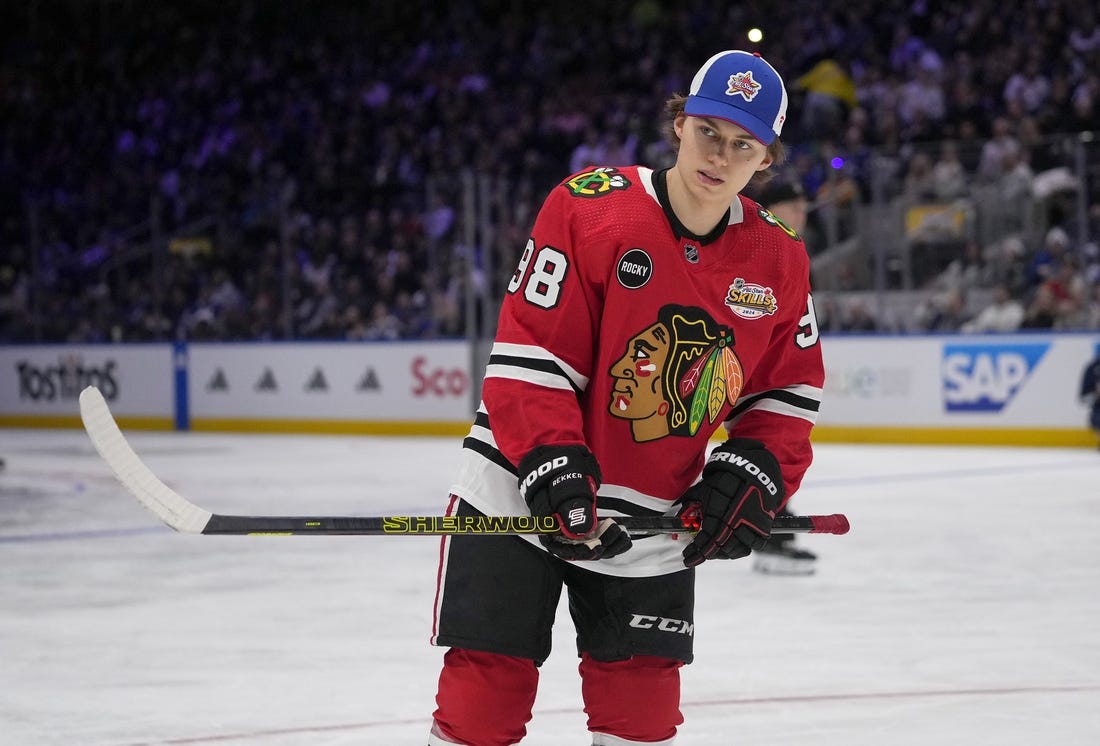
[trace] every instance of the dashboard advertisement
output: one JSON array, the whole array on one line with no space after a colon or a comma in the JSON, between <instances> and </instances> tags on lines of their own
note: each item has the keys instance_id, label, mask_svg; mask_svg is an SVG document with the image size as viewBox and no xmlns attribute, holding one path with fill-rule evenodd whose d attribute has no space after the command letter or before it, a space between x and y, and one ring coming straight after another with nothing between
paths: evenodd
<instances>
[{"instance_id":1,"label":"dashboard advertisement","mask_svg":"<svg viewBox=\"0 0 1100 746\"><path fill-rule=\"evenodd\" d=\"M68 422L78 426L78 398L81 390L90 384L98 387L117 415L154 419L166 427L170 426L175 404L173 346L163 345L74 345L0 346L0 424L11 426L31 426L37 423Z\"/></svg>"},{"instance_id":2,"label":"dashboard advertisement","mask_svg":"<svg viewBox=\"0 0 1100 746\"><path fill-rule=\"evenodd\" d=\"M1088 408L1080 396L1080 379L1087 364L1096 354L1098 335L1019 335L945 336L925 337L822 337L826 369L826 383L818 427L914 427L952 429L995 428L1085 431Z\"/></svg>"},{"instance_id":3,"label":"dashboard advertisement","mask_svg":"<svg viewBox=\"0 0 1100 746\"><path fill-rule=\"evenodd\" d=\"M79 427L78 394L87 384L99 387L120 422L129 427L206 430L453 434L466 431L472 417L481 371L471 372L469 346L463 341L429 342L311 343L233 343L0 346L0 427ZM923 434L925 443L979 441L1092 445L1087 423L1088 407L1078 394L1083 369L1100 351L1100 334L1022 334L1018 335L824 336L821 341L826 367L826 384L815 436L825 440L885 440L905 430Z\"/></svg>"}]
</instances>

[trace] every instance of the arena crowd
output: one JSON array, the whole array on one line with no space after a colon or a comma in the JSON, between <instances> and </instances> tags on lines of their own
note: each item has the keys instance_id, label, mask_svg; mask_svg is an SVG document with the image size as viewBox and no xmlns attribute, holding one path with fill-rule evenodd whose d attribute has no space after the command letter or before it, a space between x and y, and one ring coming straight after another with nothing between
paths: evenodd
<instances>
[{"instance_id":1,"label":"arena crowd","mask_svg":"<svg viewBox=\"0 0 1100 746\"><path fill-rule=\"evenodd\" d=\"M692 73L713 50L757 47L786 75L792 100L783 137L791 156L784 178L797 179L815 205L900 199L948 202L979 186L996 189L1006 202L1034 190L1037 176L1075 164L1069 144L1100 128L1100 17L1089 0L927 2L890 0L743 2L722 7L700 0L596 3L404 0L400 3L212 1L181 3L45 1L4 6L0 95L0 342L294 339L398 339L460 336L467 328L465 295L510 274L542 196L567 174L590 165L666 165L672 156L659 130L663 98L686 91ZM969 241L920 282L930 297L915 322L921 330L1100 329L1100 156L1074 189L1084 191L1085 212L1046 202L1034 229ZM827 332L890 330L859 304L822 303ZM488 206L492 232L470 239L469 172L500 195ZM823 251L826 235L819 220L806 233L810 253ZM972 308L967 294L978 289L993 310ZM746 41L744 31L757 25L765 34L758 46ZM872 172L885 161L891 168L884 186Z\"/></svg>"}]
</instances>

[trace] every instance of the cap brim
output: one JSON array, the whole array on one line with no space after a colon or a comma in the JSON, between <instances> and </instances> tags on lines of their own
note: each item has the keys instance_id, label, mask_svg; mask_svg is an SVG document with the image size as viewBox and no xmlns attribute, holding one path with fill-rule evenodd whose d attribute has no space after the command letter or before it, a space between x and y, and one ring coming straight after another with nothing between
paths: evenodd
<instances>
[{"instance_id":1,"label":"cap brim","mask_svg":"<svg viewBox=\"0 0 1100 746\"><path fill-rule=\"evenodd\" d=\"M742 127L751 134L764 145L770 145L776 137L775 133L768 124L757 117L737 107L724 102L716 101L696 95L689 95L684 110L686 114L693 116L702 116L722 119Z\"/></svg>"}]
</instances>

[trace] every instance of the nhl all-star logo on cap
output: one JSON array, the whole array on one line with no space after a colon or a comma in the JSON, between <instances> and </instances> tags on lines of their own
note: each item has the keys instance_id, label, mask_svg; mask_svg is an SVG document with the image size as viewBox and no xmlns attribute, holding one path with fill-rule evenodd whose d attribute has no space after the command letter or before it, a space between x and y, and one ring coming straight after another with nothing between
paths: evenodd
<instances>
[{"instance_id":1,"label":"nhl all-star logo on cap","mask_svg":"<svg viewBox=\"0 0 1100 746\"><path fill-rule=\"evenodd\" d=\"M782 79L773 67L758 54L737 50L719 52L709 59L697 72L691 84L684 112L689 115L720 118L741 126L766 145L770 145L780 133L785 120L788 98Z\"/></svg>"}]
</instances>

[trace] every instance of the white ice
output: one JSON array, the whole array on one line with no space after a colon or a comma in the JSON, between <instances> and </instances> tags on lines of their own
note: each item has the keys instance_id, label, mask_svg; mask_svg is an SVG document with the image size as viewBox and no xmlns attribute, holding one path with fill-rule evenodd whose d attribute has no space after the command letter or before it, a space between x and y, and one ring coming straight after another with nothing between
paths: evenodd
<instances>
[{"instance_id":1,"label":"white ice","mask_svg":"<svg viewBox=\"0 0 1100 746\"><path fill-rule=\"evenodd\" d=\"M746 563L711 562L699 568L695 663L684 669L681 745L718 746L944 746L956 744L1094 746L1100 739L1100 452L1082 449L857 446L822 444L802 490L791 503L799 513L847 513L853 529L847 536L800 536L799 544L820 554L818 574L799 578L760 577ZM116 483L81 431L0 430L0 602L0 745L122 746L184 744L243 746L425 744L442 651L428 644L439 540L420 537L215 537L180 535L164 527ZM372 515L441 512L461 439L129 433L130 440L152 469L179 492L210 509L222 513ZM571 626L563 607L525 745L587 745Z\"/></svg>"}]
</instances>

